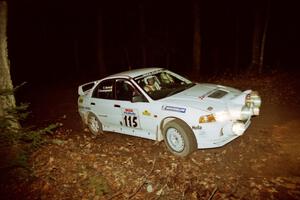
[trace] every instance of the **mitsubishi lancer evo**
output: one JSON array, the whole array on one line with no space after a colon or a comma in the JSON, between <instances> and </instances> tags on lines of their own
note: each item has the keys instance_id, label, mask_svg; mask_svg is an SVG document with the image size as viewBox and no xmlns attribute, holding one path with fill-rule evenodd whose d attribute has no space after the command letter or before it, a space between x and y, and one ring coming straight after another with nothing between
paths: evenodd
<instances>
[{"instance_id":1,"label":"mitsubishi lancer evo","mask_svg":"<svg viewBox=\"0 0 300 200\"><path fill-rule=\"evenodd\" d=\"M109 76L105 78L81 85L78 89L78 107L79 113L84 124L88 126L89 130L93 135L97 136L105 131L116 132L128 135L159 141L164 140L167 147L173 154L183 157L188 155L197 149L221 147L238 137L243 135L246 130L249 126L253 116L259 115L261 103L261 98L256 91L249 90L243 91L230 87L213 84L206 84L194 83L186 78L166 69L160 68L144 68L124 72Z\"/></svg>"}]
</instances>

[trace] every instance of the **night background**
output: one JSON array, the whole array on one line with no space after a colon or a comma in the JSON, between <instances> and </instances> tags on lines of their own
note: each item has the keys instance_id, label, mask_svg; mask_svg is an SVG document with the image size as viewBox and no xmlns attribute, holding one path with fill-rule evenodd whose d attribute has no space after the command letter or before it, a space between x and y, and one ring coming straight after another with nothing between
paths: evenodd
<instances>
[{"instance_id":1,"label":"night background","mask_svg":"<svg viewBox=\"0 0 300 200\"><path fill-rule=\"evenodd\" d=\"M299 19L299 7L297 1L261 0L198 0L182 1L160 0L88 1L70 0L55 1L45 0L6 0L8 6L7 27L7 45L11 78L13 82L16 108L13 101L10 84L0 82L0 199L156 199L185 199L189 200L204 199L216 200L223 199L300 199L300 133L300 120ZM242 90L253 89L263 98L259 116L251 117L251 124L244 134L222 147L210 149L199 149L184 158L172 155L164 143L116 133L106 132L96 137L92 136L88 128L82 123L78 111L78 86L118 72L145 67L162 67L188 77L195 81L213 83L228 86ZM4 72L6 52L5 40L0 40L0 79L10 83L9 74ZM5 1L1 0L0 28L5 22ZM6 122L17 119L17 131ZM5 31L0 29L0 39L5 39ZM6 111L7 102L11 103L12 110Z\"/></svg>"},{"instance_id":2,"label":"night background","mask_svg":"<svg viewBox=\"0 0 300 200\"><path fill-rule=\"evenodd\" d=\"M8 42L9 56L11 63L12 78L16 84L23 82L84 79L89 80L102 78L104 75L135 68L146 67L165 67L178 72L193 72L193 56L195 9L198 5L198 18L201 42L200 71L199 76L219 74L228 71L235 73L245 73L251 65L254 31L258 32L260 42L267 15L269 15L268 25L266 35L264 57L264 72L277 69L291 70L299 66L297 55L300 47L297 43L299 32L299 19L297 15L297 5L290 1L166 1L48 1L27 0L27 1L9 1Z\"/></svg>"}]
</instances>

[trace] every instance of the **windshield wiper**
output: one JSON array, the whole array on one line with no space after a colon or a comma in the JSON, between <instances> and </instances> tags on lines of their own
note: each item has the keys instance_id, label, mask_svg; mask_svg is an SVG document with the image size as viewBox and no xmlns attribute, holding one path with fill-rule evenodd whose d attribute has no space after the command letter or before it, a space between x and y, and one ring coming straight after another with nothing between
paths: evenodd
<instances>
[{"instance_id":1,"label":"windshield wiper","mask_svg":"<svg viewBox=\"0 0 300 200\"><path fill-rule=\"evenodd\" d=\"M185 87L182 87L178 88L170 92L167 96L167 97L180 92L186 89Z\"/></svg>"},{"instance_id":2,"label":"windshield wiper","mask_svg":"<svg viewBox=\"0 0 300 200\"><path fill-rule=\"evenodd\" d=\"M192 87L196 84L194 83L190 83L186 85L185 84L185 89L187 89Z\"/></svg>"}]
</instances>

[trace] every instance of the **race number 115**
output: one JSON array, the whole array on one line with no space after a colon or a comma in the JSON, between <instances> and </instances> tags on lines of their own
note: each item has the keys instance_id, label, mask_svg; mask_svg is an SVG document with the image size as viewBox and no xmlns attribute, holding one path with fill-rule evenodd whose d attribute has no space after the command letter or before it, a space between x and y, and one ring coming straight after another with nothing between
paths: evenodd
<instances>
[{"instance_id":1,"label":"race number 115","mask_svg":"<svg viewBox=\"0 0 300 200\"><path fill-rule=\"evenodd\" d=\"M133 127L137 127L138 125L137 121L137 117L135 116L128 115L130 116L126 115L125 115L123 119L124 119L125 125L126 126Z\"/></svg>"}]
</instances>

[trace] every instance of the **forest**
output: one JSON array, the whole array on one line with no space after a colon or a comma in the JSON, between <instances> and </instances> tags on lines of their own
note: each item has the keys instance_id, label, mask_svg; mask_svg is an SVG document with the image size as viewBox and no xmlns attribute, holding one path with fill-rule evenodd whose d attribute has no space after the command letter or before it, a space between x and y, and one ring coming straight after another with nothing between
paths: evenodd
<instances>
[{"instance_id":1,"label":"forest","mask_svg":"<svg viewBox=\"0 0 300 200\"><path fill-rule=\"evenodd\" d=\"M269 72L275 69L294 69L297 62L296 57L298 26L296 6L291 3L284 3L277 1L195 1L188 1L184 3L180 1L88 1L84 3L80 1L63 1L59 2L31 0L27 1L12 1L9 6L9 17L8 34L9 54L13 76L17 84L31 79L52 80L71 78L76 79L80 78L87 79L100 78L105 75L134 68L158 66L173 69L179 72L191 72L196 69L204 76L209 76L222 73L227 71L240 74L245 73L255 65L265 65L260 71Z\"/></svg>"}]
</instances>

